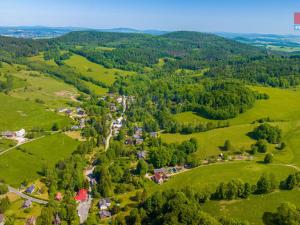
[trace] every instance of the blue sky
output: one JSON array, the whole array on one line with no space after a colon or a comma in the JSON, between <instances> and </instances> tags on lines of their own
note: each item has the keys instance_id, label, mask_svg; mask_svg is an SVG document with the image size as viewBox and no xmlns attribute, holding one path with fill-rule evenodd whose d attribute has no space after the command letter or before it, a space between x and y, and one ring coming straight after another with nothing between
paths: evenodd
<instances>
[{"instance_id":1,"label":"blue sky","mask_svg":"<svg viewBox=\"0 0 300 225\"><path fill-rule=\"evenodd\" d=\"M217 32L221 31L228 32L260 33L299 34L293 31L293 16L294 12L300 11L300 0L187 0L9 0L7 1L0 1L0 26L33 25L56 26L66 26L100 28L111 28L124 27L140 29L181 30L190 30L210 32Z\"/></svg>"}]
</instances>

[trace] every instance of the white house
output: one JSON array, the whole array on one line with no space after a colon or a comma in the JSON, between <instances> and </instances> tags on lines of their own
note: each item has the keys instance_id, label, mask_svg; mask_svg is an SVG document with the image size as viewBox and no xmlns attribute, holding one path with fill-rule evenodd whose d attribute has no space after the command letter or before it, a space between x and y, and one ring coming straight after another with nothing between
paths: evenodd
<instances>
[{"instance_id":1,"label":"white house","mask_svg":"<svg viewBox=\"0 0 300 225\"><path fill-rule=\"evenodd\" d=\"M14 132L16 133L16 137L21 138L25 137L26 132L25 129L21 129L21 130Z\"/></svg>"}]
</instances>

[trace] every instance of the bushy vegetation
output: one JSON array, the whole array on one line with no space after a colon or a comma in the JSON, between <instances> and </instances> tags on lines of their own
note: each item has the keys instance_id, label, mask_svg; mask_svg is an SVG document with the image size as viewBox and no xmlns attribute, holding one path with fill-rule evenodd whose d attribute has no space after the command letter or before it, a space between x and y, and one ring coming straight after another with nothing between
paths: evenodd
<instances>
[{"instance_id":1,"label":"bushy vegetation","mask_svg":"<svg viewBox=\"0 0 300 225\"><path fill-rule=\"evenodd\" d=\"M269 124L265 123L266 124L263 124L254 129L253 134L252 134L254 138L258 140L263 139L267 140L270 143L275 144L280 142L282 133L281 129L278 127L273 126Z\"/></svg>"}]
</instances>

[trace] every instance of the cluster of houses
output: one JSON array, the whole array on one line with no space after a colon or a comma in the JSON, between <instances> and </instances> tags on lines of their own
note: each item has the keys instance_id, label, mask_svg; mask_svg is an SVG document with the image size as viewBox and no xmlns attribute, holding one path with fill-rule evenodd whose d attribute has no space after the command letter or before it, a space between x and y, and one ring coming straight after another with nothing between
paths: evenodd
<instances>
[{"instance_id":1,"label":"cluster of houses","mask_svg":"<svg viewBox=\"0 0 300 225\"><path fill-rule=\"evenodd\" d=\"M168 178L166 170L163 168L159 169L155 169L154 171L154 175L152 176L152 180L158 184L161 184L167 180Z\"/></svg>"},{"instance_id":2,"label":"cluster of houses","mask_svg":"<svg viewBox=\"0 0 300 225\"><path fill-rule=\"evenodd\" d=\"M72 132L73 131L76 131L85 127L85 119L87 116L83 108L79 107L75 108L77 109L64 108L58 109L59 114L60 113L63 113L67 115L71 118L76 121L78 121L78 125L75 125L71 127Z\"/></svg>"},{"instance_id":3,"label":"cluster of houses","mask_svg":"<svg viewBox=\"0 0 300 225\"><path fill-rule=\"evenodd\" d=\"M121 117L119 118L114 121L113 120L112 127L113 131L113 135L116 136L119 134L121 127L122 129L123 123L123 117Z\"/></svg>"},{"instance_id":4,"label":"cluster of houses","mask_svg":"<svg viewBox=\"0 0 300 225\"><path fill-rule=\"evenodd\" d=\"M111 212L108 210L111 205L111 200L108 198L103 198L102 200L101 198L98 204L99 210L100 210L99 213L100 218L103 219L108 218L112 216Z\"/></svg>"},{"instance_id":5,"label":"cluster of houses","mask_svg":"<svg viewBox=\"0 0 300 225\"><path fill-rule=\"evenodd\" d=\"M171 175L177 173L184 169L184 167L170 167L166 168L154 169L154 174L151 178L155 183L160 184L161 184L168 180Z\"/></svg>"},{"instance_id":6,"label":"cluster of houses","mask_svg":"<svg viewBox=\"0 0 300 225\"><path fill-rule=\"evenodd\" d=\"M99 215L101 219L108 218L112 216L111 211L110 213L109 209L111 205L111 200L108 198L103 198L102 200L101 198L98 204L99 211ZM89 199L88 190L84 189L80 189L77 194L74 198L78 203L80 203L87 202Z\"/></svg>"}]
</instances>

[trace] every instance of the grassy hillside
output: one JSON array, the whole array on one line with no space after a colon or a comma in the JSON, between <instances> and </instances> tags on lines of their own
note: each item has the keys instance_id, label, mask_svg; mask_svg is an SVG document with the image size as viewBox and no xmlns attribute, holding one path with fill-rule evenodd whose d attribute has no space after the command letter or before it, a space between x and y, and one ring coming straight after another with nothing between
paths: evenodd
<instances>
[{"instance_id":1,"label":"grassy hillside","mask_svg":"<svg viewBox=\"0 0 300 225\"><path fill-rule=\"evenodd\" d=\"M294 190L292 191L285 191L275 192L268 195L264 195L252 196L246 200L222 201L211 201L203 206L203 210L213 215L218 216L224 215L231 217L249 221L253 225L264 225L263 218L264 212L275 212L277 208L281 203L286 202L290 202L294 204L298 207L300 207L299 201L298 200L300 196L300 190Z\"/></svg>"},{"instance_id":2,"label":"grassy hillside","mask_svg":"<svg viewBox=\"0 0 300 225\"><path fill-rule=\"evenodd\" d=\"M132 72L124 71L116 69L109 69L105 68L101 65L91 62L84 57L79 55L72 55L70 59L64 61L66 64L74 68L79 72L86 76L102 82L108 85L112 85L115 80L117 76L127 75L131 75L135 73Z\"/></svg>"},{"instance_id":3,"label":"grassy hillside","mask_svg":"<svg viewBox=\"0 0 300 225\"><path fill-rule=\"evenodd\" d=\"M262 173L274 173L278 181L286 178L289 173L295 172L295 169L287 166L273 165L267 165L259 163L251 162L232 162L230 163L226 163L212 164L208 166L201 166L197 168L191 170L177 175L170 178L170 180L161 186L156 185L153 190L157 190L176 188L182 188L188 186L194 187L200 190L207 189L211 191L215 191L215 189L220 182L227 182L234 178L238 178L255 185Z\"/></svg>"},{"instance_id":4,"label":"grassy hillside","mask_svg":"<svg viewBox=\"0 0 300 225\"><path fill-rule=\"evenodd\" d=\"M43 105L30 101L23 100L0 93L0 100L1 104L0 111L0 131L11 130L17 130L22 128L29 129L33 127L41 127L46 129L50 129L52 125L56 122L60 124L60 126L65 126L70 123L70 119L64 116L60 116L53 112L48 111Z\"/></svg>"},{"instance_id":5,"label":"grassy hillside","mask_svg":"<svg viewBox=\"0 0 300 225\"><path fill-rule=\"evenodd\" d=\"M20 185L21 182L25 181L32 181L40 177L41 170L44 165L52 165L56 164L59 160L67 157L74 151L75 151L78 144L75 140L63 134L53 134L55 135L46 136L39 139L23 145L4 154L0 158L0 179L5 181L7 183L16 186Z\"/></svg>"}]
</instances>

